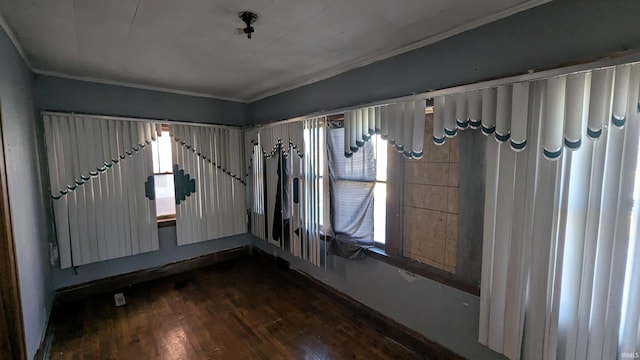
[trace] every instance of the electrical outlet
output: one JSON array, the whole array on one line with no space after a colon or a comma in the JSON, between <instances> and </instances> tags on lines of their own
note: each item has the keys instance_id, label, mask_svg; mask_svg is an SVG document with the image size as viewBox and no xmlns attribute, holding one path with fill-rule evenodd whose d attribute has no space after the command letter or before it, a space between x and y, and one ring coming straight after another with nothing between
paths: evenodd
<instances>
[{"instance_id":1,"label":"electrical outlet","mask_svg":"<svg viewBox=\"0 0 640 360\"><path fill-rule=\"evenodd\" d=\"M125 297L123 293L117 293L115 294L114 295L115 305L117 306L121 306L126 305L126 302Z\"/></svg>"}]
</instances>

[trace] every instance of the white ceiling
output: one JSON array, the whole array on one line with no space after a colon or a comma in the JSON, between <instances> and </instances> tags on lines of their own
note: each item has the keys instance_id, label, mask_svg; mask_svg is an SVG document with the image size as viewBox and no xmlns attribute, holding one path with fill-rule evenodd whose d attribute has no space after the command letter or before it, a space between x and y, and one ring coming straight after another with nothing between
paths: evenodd
<instances>
[{"instance_id":1,"label":"white ceiling","mask_svg":"<svg viewBox=\"0 0 640 360\"><path fill-rule=\"evenodd\" d=\"M452 35L540 4L549 0L244 0L0 0L0 11L22 47L34 71L45 73L209 95L213 97L250 101L322 79L336 74ZM252 40L237 31L244 26L236 14L247 9L257 12L259 16Z\"/></svg>"}]
</instances>

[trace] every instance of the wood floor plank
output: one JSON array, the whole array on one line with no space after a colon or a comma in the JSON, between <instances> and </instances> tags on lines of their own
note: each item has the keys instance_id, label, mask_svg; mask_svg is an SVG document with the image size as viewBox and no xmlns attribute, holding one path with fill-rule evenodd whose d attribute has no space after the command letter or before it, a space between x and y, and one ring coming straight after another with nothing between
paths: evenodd
<instances>
[{"instance_id":1,"label":"wood floor plank","mask_svg":"<svg viewBox=\"0 0 640 360\"><path fill-rule=\"evenodd\" d=\"M328 299L287 279L281 271L262 262L249 257L151 281L120 290L126 295L127 305L115 308L112 295L101 295L87 300L56 305L52 314L53 338L50 357L56 359L309 359L317 360L336 359L407 359L426 358L407 349L367 323L362 322L349 311Z\"/></svg>"}]
</instances>

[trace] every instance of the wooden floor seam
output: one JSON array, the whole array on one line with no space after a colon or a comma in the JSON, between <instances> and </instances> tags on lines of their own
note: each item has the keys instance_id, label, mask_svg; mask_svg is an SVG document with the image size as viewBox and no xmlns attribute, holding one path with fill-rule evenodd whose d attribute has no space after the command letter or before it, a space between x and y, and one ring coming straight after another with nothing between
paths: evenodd
<instances>
[{"instance_id":1,"label":"wooden floor seam","mask_svg":"<svg viewBox=\"0 0 640 360\"><path fill-rule=\"evenodd\" d=\"M430 359L459 358L445 349L387 325L381 324L380 320L337 297L346 295L328 294L323 286L295 271L283 271L267 261L254 250L252 255L122 288L128 304L121 307L115 307L112 293L97 295L86 299L56 303L51 316L49 358L54 359L296 359Z\"/></svg>"}]
</instances>

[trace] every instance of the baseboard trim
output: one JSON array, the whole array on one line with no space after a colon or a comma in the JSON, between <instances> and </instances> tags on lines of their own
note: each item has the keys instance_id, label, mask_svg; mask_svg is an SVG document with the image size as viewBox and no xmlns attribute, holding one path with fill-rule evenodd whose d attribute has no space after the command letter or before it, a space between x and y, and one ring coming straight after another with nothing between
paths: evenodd
<instances>
[{"instance_id":1,"label":"baseboard trim","mask_svg":"<svg viewBox=\"0 0 640 360\"><path fill-rule=\"evenodd\" d=\"M403 325L381 313L309 275L297 270L293 269L282 273L287 277L305 288L315 291L321 296L325 297L348 310L357 319L368 323L377 328L392 339L396 341L417 354L427 359L458 360L464 358L445 347L427 338L423 335ZM270 254L259 248L253 247L253 255L263 261L271 262L276 266L278 258L274 255Z\"/></svg>"},{"instance_id":2,"label":"baseboard trim","mask_svg":"<svg viewBox=\"0 0 640 360\"><path fill-rule=\"evenodd\" d=\"M46 323L45 330L44 336L41 341L39 347L34 355L33 360L46 360L50 359L50 351L53 339L54 328L50 320L50 313Z\"/></svg>"},{"instance_id":3,"label":"baseboard trim","mask_svg":"<svg viewBox=\"0 0 640 360\"><path fill-rule=\"evenodd\" d=\"M152 268L121 274L59 289L56 291L55 302L60 303L85 299L93 296L107 293L140 283L176 274L207 266L216 264L247 256L251 253L251 245L244 246L217 252Z\"/></svg>"}]
</instances>

